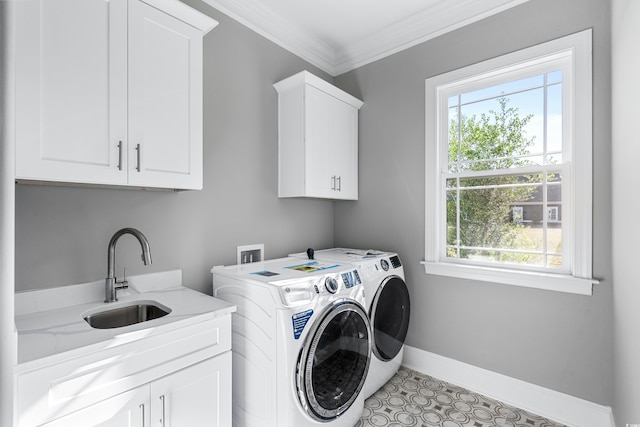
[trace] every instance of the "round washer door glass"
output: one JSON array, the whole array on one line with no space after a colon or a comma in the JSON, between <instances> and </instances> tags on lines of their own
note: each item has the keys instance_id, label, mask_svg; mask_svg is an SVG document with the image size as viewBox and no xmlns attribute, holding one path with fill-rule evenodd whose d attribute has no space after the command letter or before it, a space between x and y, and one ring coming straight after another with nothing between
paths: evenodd
<instances>
[{"instance_id":1,"label":"round washer door glass","mask_svg":"<svg viewBox=\"0 0 640 427\"><path fill-rule=\"evenodd\" d=\"M370 360L371 348L370 325L365 311L359 304L349 301L342 301L333 304L315 324L302 349L297 368L297 383L299 398L307 413L315 419L326 421L336 418L350 407L357 397L364 384Z\"/></svg>"},{"instance_id":2,"label":"round washer door glass","mask_svg":"<svg viewBox=\"0 0 640 427\"><path fill-rule=\"evenodd\" d=\"M409 325L410 309L409 292L403 279L397 276L390 276L385 279L379 287L372 303L370 315L374 338L373 352L378 358L385 361L393 359L400 351L404 343Z\"/></svg>"}]
</instances>

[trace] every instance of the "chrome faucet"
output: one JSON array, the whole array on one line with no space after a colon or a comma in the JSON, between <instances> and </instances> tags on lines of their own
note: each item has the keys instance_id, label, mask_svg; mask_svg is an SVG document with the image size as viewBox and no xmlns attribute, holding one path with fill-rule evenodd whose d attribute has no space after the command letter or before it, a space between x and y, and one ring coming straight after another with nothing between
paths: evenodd
<instances>
[{"instance_id":1,"label":"chrome faucet","mask_svg":"<svg viewBox=\"0 0 640 427\"><path fill-rule=\"evenodd\" d=\"M119 288L116 286L115 267L115 247L118 240L123 234L131 234L137 238L142 248L142 255L141 257L144 265L148 265L152 263L151 259L149 242L141 232L133 228L124 228L117 231L112 237L108 246L108 261L107 263L108 275L105 281L105 303L117 301L116 290Z\"/></svg>"}]
</instances>

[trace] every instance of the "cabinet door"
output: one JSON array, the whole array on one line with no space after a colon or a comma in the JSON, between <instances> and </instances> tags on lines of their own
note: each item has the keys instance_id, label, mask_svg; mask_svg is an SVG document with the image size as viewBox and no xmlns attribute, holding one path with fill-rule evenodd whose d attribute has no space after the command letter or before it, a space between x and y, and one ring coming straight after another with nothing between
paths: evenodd
<instances>
[{"instance_id":1,"label":"cabinet door","mask_svg":"<svg viewBox=\"0 0 640 427\"><path fill-rule=\"evenodd\" d=\"M312 86L305 85L305 110L304 115L305 125L305 149L304 153L305 173L305 192L307 196L332 198L332 189L335 185L335 175L332 175L331 163L333 156L330 147L330 137L332 132L330 131L332 98L327 94Z\"/></svg>"},{"instance_id":2,"label":"cabinet door","mask_svg":"<svg viewBox=\"0 0 640 427\"><path fill-rule=\"evenodd\" d=\"M126 144L126 27L127 11L126 0L25 0L16 2L16 178L24 179L95 183L118 184L126 182L126 152L119 166L119 140Z\"/></svg>"},{"instance_id":3,"label":"cabinet door","mask_svg":"<svg viewBox=\"0 0 640 427\"><path fill-rule=\"evenodd\" d=\"M213 427L231 425L231 352L229 351L218 356L204 361L165 377L151 383L151 414L152 420L160 420L159 425L163 427L176 427L205 425Z\"/></svg>"},{"instance_id":4,"label":"cabinet door","mask_svg":"<svg viewBox=\"0 0 640 427\"><path fill-rule=\"evenodd\" d=\"M358 110L344 102L340 100L333 98L331 104L331 110L332 114L331 119L329 143L332 161L330 170L335 182L331 197L335 199L343 199L356 200L358 196L358 147L357 143L358 139Z\"/></svg>"},{"instance_id":5,"label":"cabinet door","mask_svg":"<svg viewBox=\"0 0 640 427\"><path fill-rule=\"evenodd\" d=\"M202 33L197 29L157 9L137 0L130 0L129 7L129 180L130 185L187 189L202 189Z\"/></svg>"},{"instance_id":6,"label":"cabinet door","mask_svg":"<svg viewBox=\"0 0 640 427\"><path fill-rule=\"evenodd\" d=\"M306 191L308 196L338 199L357 199L357 109L338 99L308 84L305 89L305 161L306 169L305 173Z\"/></svg>"},{"instance_id":7,"label":"cabinet door","mask_svg":"<svg viewBox=\"0 0 640 427\"><path fill-rule=\"evenodd\" d=\"M151 425L149 417L150 416L149 405L149 386L147 385L113 397L43 425L43 427L68 427L72 426L95 427L143 427Z\"/></svg>"}]
</instances>

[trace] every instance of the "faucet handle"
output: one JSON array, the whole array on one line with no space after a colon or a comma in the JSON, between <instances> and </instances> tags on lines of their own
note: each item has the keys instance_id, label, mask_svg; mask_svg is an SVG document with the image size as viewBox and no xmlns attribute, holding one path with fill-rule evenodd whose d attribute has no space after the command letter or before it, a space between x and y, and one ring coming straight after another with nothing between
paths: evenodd
<instances>
[{"instance_id":1,"label":"faucet handle","mask_svg":"<svg viewBox=\"0 0 640 427\"><path fill-rule=\"evenodd\" d=\"M114 293L115 301L118 301L118 291L122 291L126 289L128 289L128 282L127 280L123 280L119 282L116 280L114 287Z\"/></svg>"},{"instance_id":2,"label":"faucet handle","mask_svg":"<svg viewBox=\"0 0 640 427\"><path fill-rule=\"evenodd\" d=\"M127 289L128 287L128 282L126 278L126 268L123 268L123 279L120 281L116 280L118 279L116 277L115 285L115 289Z\"/></svg>"},{"instance_id":3,"label":"faucet handle","mask_svg":"<svg viewBox=\"0 0 640 427\"><path fill-rule=\"evenodd\" d=\"M118 281L116 280L115 284L115 288L118 289L124 289L128 288L128 281L126 280Z\"/></svg>"}]
</instances>

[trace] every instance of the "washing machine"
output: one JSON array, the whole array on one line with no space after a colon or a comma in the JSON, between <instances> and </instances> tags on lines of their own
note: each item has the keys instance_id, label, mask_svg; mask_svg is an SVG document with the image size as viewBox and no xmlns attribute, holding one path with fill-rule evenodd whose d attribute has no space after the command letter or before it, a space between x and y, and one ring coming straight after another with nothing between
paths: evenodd
<instances>
[{"instance_id":1,"label":"washing machine","mask_svg":"<svg viewBox=\"0 0 640 427\"><path fill-rule=\"evenodd\" d=\"M236 304L237 312L233 314L232 334L233 380L233 425L239 427L350 427L357 423L362 414L365 400L362 391L369 369L372 347L372 332L365 306L364 289L360 273L351 263L324 262L290 257L256 263L212 268L213 296Z\"/></svg>"},{"instance_id":2,"label":"washing machine","mask_svg":"<svg viewBox=\"0 0 640 427\"><path fill-rule=\"evenodd\" d=\"M302 259L313 258L324 262L351 263L360 273L364 287L367 304L367 310L372 328L373 336L372 359L368 376L362 392L366 398L374 393L396 374L401 364L404 350L404 343L408 329L410 314L410 302L409 295L405 280L404 270L398 254L376 250L366 250L343 248L316 250L310 249L305 253L297 253L289 255Z\"/></svg>"}]
</instances>

